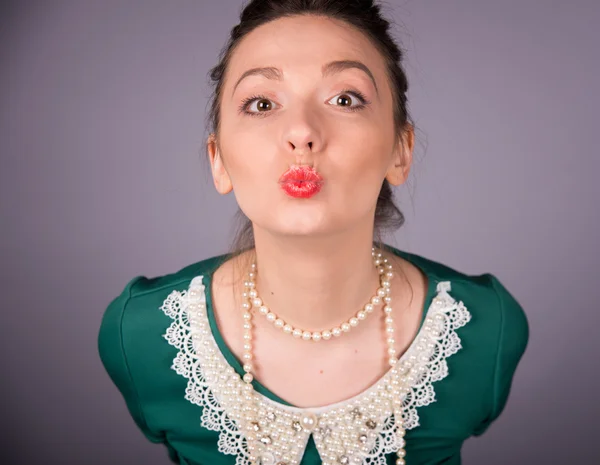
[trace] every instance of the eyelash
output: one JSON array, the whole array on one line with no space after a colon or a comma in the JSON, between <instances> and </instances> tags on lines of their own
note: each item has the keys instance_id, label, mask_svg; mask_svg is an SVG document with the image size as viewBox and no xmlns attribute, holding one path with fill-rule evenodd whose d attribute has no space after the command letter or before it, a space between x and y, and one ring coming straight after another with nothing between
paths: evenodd
<instances>
[{"instance_id":1,"label":"eyelash","mask_svg":"<svg viewBox=\"0 0 600 465\"><path fill-rule=\"evenodd\" d=\"M261 117L266 116L268 112L258 112L256 113L247 111L247 109L251 103L255 100L262 100L260 99L270 100L269 98L263 95L253 95L243 100L243 101L239 107L239 112L253 117ZM340 94L351 94L355 96L359 99L360 103L361 104L349 107L344 111L348 111L352 112L357 111L364 109L367 105L371 103L366 98L361 92L348 89L340 91Z\"/></svg>"}]
</instances>

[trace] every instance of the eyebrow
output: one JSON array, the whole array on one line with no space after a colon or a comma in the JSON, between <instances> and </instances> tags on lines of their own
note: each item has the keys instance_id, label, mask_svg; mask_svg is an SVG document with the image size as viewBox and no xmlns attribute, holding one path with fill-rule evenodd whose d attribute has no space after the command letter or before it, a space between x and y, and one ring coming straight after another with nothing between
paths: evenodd
<instances>
[{"instance_id":1,"label":"eyebrow","mask_svg":"<svg viewBox=\"0 0 600 465\"><path fill-rule=\"evenodd\" d=\"M378 89L373 75L369 68L361 62L353 60L336 60L323 65L322 70L322 77L326 77L330 75L338 73L347 69L358 69L366 73L373 83L373 84L378 95ZM273 67L257 67L245 71L237 81L233 88L232 95L233 95L238 85L244 78L255 75L261 75L268 79L282 81L283 79L281 71L277 68Z\"/></svg>"}]
</instances>

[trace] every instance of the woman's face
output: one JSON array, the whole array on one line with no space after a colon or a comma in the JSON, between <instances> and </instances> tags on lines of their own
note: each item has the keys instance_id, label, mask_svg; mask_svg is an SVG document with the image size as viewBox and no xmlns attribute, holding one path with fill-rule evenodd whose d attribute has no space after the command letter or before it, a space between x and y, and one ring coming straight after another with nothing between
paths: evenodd
<instances>
[{"instance_id":1,"label":"woman's face","mask_svg":"<svg viewBox=\"0 0 600 465\"><path fill-rule=\"evenodd\" d=\"M331 234L357 227L372 227L377 199L384 177L395 185L403 183L408 175L412 156L412 127L403 142L395 137L391 91L385 75L384 61L365 36L340 21L312 16L279 19L259 27L245 37L233 55L225 77L221 99L221 125L218 144L209 136L208 147L214 180L218 191L224 194L232 190L241 209L256 227L281 235ZM310 165L323 177L320 192L306 199L289 196L279 185L280 176L293 165ZM329 64L337 61L354 61L367 68L361 69L353 66ZM258 72L242 77L249 69L267 67L276 69Z\"/></svg>"}]
</instances>

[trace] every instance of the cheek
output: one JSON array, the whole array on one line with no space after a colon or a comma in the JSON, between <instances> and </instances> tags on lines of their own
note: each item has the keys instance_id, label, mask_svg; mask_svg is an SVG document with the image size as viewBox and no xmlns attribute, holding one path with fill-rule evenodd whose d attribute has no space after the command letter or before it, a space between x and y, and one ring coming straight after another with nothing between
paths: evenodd
<instances>
[{"instance_id":1,"label":"cheek","mask_svg":"<svg viewBox=\"0 0 600 465\"><path fill-rule=\"evenodd\" d=\"M382 181L389 165L391 148L387 141L388 139L380 127L371 127L355 131L348 137L344 141L336 151L337 155L333 157L332 162L335 166L334 170L348 182L354 180L357 188L373 186Z\"/></svg>"},{"instance_id":2,"label":"cheek","mask_svg":"<svg viewBox=\"0 0 600 465\"><path fill-rule=\"evenodd\" d=\"M243 188L248 184L252 184L261 182L261 178L268 176L266 169L273 163L269 163L268 156L268 150L266 150L264 142L264 137L260 137L251 132L237 131L235 137L227 137L227 142L222 144L223 152L225 156L227 171L235 188Z\"/></svg>"},{"instance_id":3,"label":"cheek","mask_svg":"<svg viewBox=\"0 0 600 465\"><path fill-rule=\"evenodd\" d=\"M341 150L336 151L337 155L332 160L332 168L335 178L335 188L331 190L331 203L339 208L352 210L355 214L362 215L374 208L389 164L389 145L384 143L381 133L367 135L359 140L353 137L350 144L345 144Z\"/></svg>"},{"instance_id":4,"label":"cheek","mask_svg":"<svg viewBox=\"0 0 600 465\"><path fill-rule=\"evenodd\" d=\"M245 133L237 133L236 137L229 137L226 143L222 145L227 171L233 187L233 193L240 208L249 217L254 217L267 206L273 203L273 194L278 188L277 181L284 169L282 164L273 158L273 150L269 150L265 145L265 136Z\"/></svg>"}]
</instances>

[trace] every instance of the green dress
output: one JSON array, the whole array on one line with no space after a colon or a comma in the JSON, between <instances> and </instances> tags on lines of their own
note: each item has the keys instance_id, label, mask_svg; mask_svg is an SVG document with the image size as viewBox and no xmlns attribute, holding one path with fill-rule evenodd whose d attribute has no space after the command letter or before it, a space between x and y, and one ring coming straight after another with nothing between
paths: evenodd
<instances>
[{"instance_id":1,"label":"green dress","mask_svg":"<svg viewBox=\"0 0 600 465\"><path fill-rule=\"evenodd\" d=\"M122 292L108 306L102 319L98 340L99 354L106 371L122 395L133 419L148 440L164 444L171 463L194 465L241 465L246 463L236 451L235 430L206 384L201 386L202 374L191 376L188 366L194 358L180 299L195 285L206 292L202 295L210 336L218 357L231 372L232 379L244 374L242 364L227 346L219 332L212 310L210 281L213 273L227 257L220 255L197 262L171 274L153 278L138 276L129 281ZM427 381L412 393L410 403L406 408L407 419L405 448L407 465L461 464L461 445L469 436L480 436L501 413L507 401L515 371L528 343L529 325L522 307L493 274L466 275L439 262L389 246L385 247L421 269L428 279L428 289L419 332L407 352L399 358L402 362L430 325L424 324L427 316L437 311L437 296L451 296L452 309L443 320L448 327L435 349L436 364L427 365ZM319 436L307 432L305 446L295 463L310 465L322 463ZM282 408L296 408L254 380L255 391ZM388 451L365 464L394 464L396 457L388 443Z\"/></svg>"}]
</instances>

